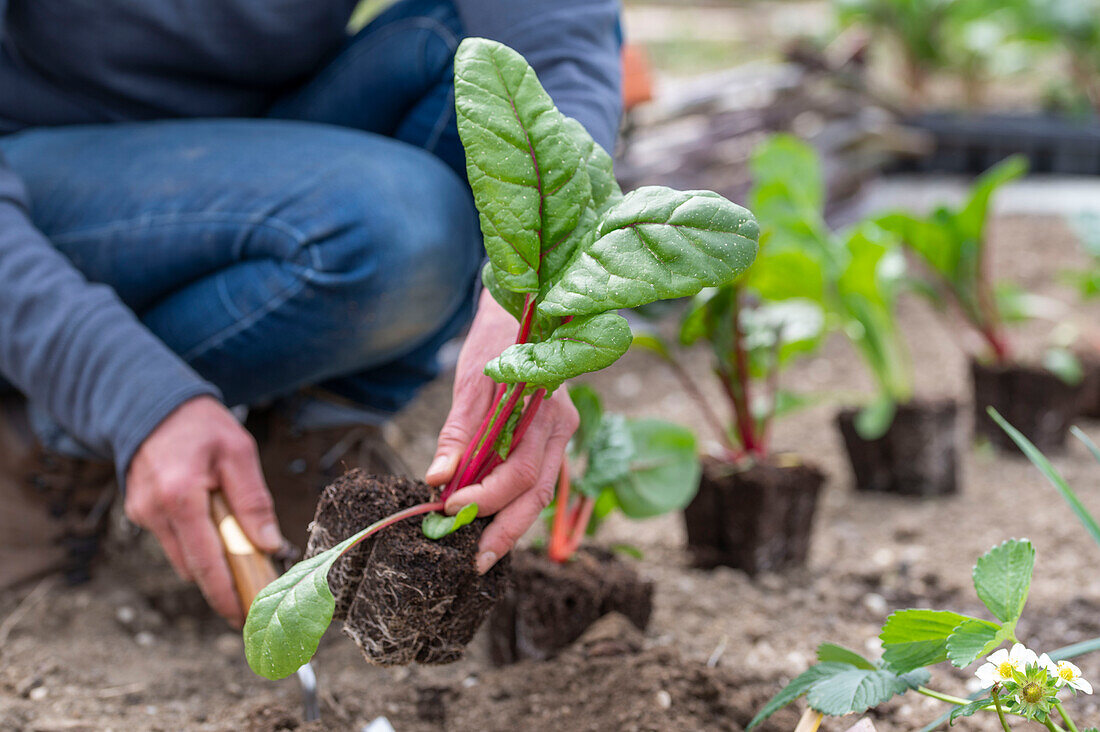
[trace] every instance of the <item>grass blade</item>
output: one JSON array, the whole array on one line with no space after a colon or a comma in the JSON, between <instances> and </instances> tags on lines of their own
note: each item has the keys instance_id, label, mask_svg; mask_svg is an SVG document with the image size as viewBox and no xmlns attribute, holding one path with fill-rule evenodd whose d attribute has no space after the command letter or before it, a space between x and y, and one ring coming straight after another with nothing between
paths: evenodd
<instances>
[{"instance_id":1,"label":"grass blade","mask_svg":"<svg viewBox=\"0 0 1100 732\"><path fill-rule=\"evenodd\" d=\"M1096 460L1100 463L1100 449L1081 429L1076 426L1071 426L1071 433L1086 445Z\"/></svg>"},{"instance_id":2,"label":"grass blade","mask_svg":"<svg viewBox=\"0 0 1100 732\"><path fill-rule=\"evenodd\" d=\"M1078 498L1076 494L1045 456L1032 443L1010 424L994 409L990 407L986 410L990 416L1010 437L1028 458L1060 493L1099 547L1100 545L1100 525ZM1084 436L1085 444L1089 446L1095 456L1100 460L1100 450ZM1083 432L1077 436L1082 438Z\"/></svg>"}]
</instances>

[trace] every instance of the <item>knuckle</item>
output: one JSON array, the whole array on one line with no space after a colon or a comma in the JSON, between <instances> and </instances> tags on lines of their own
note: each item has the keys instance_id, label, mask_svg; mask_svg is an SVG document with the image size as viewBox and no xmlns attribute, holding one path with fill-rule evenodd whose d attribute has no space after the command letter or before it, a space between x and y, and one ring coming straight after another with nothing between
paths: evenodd
<instances>
[{"instance_id":1,"label":"knuckle","mask_svg":"<svg viewBox=\"0 0 1100 732\"><path fill-rule=\"evenodd\" d=\"M251 434L242 429L237 429L223 437L221 446L223 451L231 458L246 459L256 455L258 450L256 441Z\"/></svg>"},{"instance_id":2,"label":"knuckle","mask_svg":"<svg viewBox=\"0 0 1100 732\"><path fill-rule=\"evenodd\" d=\"M544 482L536 486L532 489L533 493L533 499L537 504L540 511L548 506L553 500L555 491L553 484Z\"/></svg>"},{"instance_id":3,"label":"knuckle","mask_svg":"<svg viewBox=\"0 0 1100 732\"><path fill-rule=\"evenodd\" d=\"M513 467L512 476L515 485L525 487L529 487L534 485L538 478L538 469L532 462L524 460L519 462Z\"/></svg>"},{"instance_id":4,"label":"knuckle","mask_svg":"<svg viewBox=\"0 0 1100 732\"><path fill-rule=\"evenodd\" d=\"M178 478L168 478L158 483L156 493L157 502L164 511L174 514L184 512L189 507L193 494L193 490L188 481Z\"/></svg>"}]
</instances>

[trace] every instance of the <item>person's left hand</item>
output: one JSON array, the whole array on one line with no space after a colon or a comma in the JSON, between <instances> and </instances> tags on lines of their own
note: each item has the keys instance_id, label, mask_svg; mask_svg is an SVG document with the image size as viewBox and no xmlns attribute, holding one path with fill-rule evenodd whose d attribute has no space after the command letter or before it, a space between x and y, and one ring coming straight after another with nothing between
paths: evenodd
<instances>
[{"instance_id":1,"label":"person's left hand","mask_svg":"<svg viewBox=\"0 0 1100 732\"><path fill-rule=\"evenodd\" d=\"M480 483L458 490L448 499L445 510L451 515L472 502L478 504L480 516L497 514L481 536L477 561L478 572L483 573L510 550L552 500L567 444L579 423L578 413L564 389L558 389L541 407L515 450ZM451 478L466 447L477 431L491 405L497 384L482 372L485 364L514 342L518 324L486 291L482 293L478 310L458 360L451 410L439 435L437 451L425 477L430 485L443 485Z\"/></svg>"}]
</instances>

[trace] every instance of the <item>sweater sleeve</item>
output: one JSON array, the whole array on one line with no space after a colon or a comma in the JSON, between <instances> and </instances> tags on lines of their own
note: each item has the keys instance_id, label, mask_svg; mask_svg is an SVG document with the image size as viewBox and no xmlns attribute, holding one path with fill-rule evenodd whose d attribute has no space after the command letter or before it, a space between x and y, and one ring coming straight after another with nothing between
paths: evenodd
<instances>
[{"instance_id":1,"label":"sweater sleeve","mask_svg":"<svg viewBox=\"0 0 1100 732\"><path fill-rule=\"evenodd\" d=\"M0 157L0 373L49 414L74 437L98 455L113 457L120 479L124 479L131 458L146 436L181 403L200 394L218 396L217 388L202 379L140 323L109 286L90 283L31 223L26 189L15 174Z\"/></svg>"},{"instance_id":2,"label":"sweater sleeve","mask_svg":"<svg viewBox=\"0 0 1100 732\"><path fill-rule=\"evenodd\" d=\"M617 0L454 0L468 35L490 38L511 46L526 58L559 108L582 123L596 141L609 151L613 150L621 113L621 85L619 7Z\"/></svg>"}]
</instances>

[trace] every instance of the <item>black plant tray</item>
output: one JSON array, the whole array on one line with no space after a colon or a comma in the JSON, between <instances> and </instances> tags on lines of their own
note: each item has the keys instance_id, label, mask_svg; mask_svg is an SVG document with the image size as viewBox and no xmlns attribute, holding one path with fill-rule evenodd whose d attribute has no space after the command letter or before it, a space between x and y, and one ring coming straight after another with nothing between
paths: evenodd
<instances>
[{"instance_id":1,"label":"black plant tray","mask_svg":"<svg viewBox=\"0 0 1100 732\"><path fill-rule=\"evenodd\" d=\"M967 114L942 112L919 115L902 120L905 126L928 135L934 143L931 153L922 156L899 159L893 170L904 172L938 172L974 174L982 172L1011 154L1022 153L1030 160L1030 172L1081 175L1100 175L1100 121L1093 119L1074 119L1052 115Z\"/></svg>"}]
</instances>

